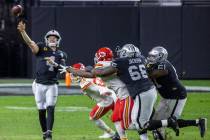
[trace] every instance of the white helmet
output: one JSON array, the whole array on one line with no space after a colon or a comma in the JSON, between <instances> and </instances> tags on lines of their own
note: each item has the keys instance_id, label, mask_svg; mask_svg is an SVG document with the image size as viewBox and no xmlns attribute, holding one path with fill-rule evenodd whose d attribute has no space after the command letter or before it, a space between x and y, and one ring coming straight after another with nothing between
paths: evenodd
<instances>
[{"instance_id":1,"label":"white helmet","mask_svg":"<svg viewBox=\"0 0 210 140\"><path fill-rule=\"evenodd\" d=\"M161 62L167 60L168 54L167 50L163 47L161 46L158 46L154 47L148 54L148 58L147 56L148 63L153 64L158 63L156 62Z\"/></svg>"},{"instance_id":2,"label":"white helmet","mask_svg":"<svg viewBox=\"0 0 210 140\"><path fill-rule=\"evenodd\" d=\"M51 30L47 32L44 38L45 40L46 46L54 46L59 47L61 39L61 37L59 33L57 33L59 32L55 30ZM58 38L57 42L55 43L49 43L48 38L50 36L54 36Z\"/></svg>"},{"instance_id":3,"label":"white helmet","mask_svg":"<svg viewBox=\"0 0 210 140\"><path fill-rule=\"evenodd\" d=\"M118 47L117 54L120 58L129 57L137 57L141 55L141 53L139 49L139 47L138 49L135 45L131 44L125 44L120 50Z\"/></svg>"}]
</instances>

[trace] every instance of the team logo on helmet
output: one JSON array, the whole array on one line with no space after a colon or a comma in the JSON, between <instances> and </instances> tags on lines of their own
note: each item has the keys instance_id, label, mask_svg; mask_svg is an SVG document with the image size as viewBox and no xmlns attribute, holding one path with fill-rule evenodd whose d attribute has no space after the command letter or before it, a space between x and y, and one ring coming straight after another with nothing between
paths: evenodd
<instances>
[{"instance_id":1,"label":"team logo on helmet","mask_svg":"<svg viewBox=\"0 0 210 140\"><path fill-rule=\"evenodd\" d=\"M139 47L138 49L135 45L131 44L126 44L121 48L117 47L116 50L118 57L122 58L127 57L136 57L141 55L141 53L139 49Z\"/></svg>"},{"instance_id":2,"label":"team logo on helmet","mask_svg":"<svg viewBox=\"0 0 210 140\"><path fill-rule=\"evenodd\" d=\"M153 64L159 62L161 62L167 60L168 54L167 50L163 47L161 46L156 46L158 47L154 47L148 54L148 58L147 56L148 63Z\"/></svg>"},{"instance_id":3,"label":"team logo on helmet","mask_svg":"<svg viewBox=\"0 0 210 140\"><path fill-rule=\"evenodd\" d=\"M111 49L107 47L102 47L104 48L101 48L96 52L94 60L96 64L98 61L111 61L113 58L113 53Z\"/></svg>"}]
</instances>

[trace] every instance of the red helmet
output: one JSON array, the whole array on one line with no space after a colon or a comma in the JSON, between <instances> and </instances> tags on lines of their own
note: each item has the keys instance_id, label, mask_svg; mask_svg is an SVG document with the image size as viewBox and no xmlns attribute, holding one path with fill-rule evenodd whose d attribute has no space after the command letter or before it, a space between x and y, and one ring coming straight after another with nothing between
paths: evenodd
<instances>
[{"instance_id":1,"label":"red helmet","mask_svg":"<svg viewBox=\"0 0 210 140\"><path fill-rule=\"evenodd\" d=\"M101 61L111 61L113 58L113 53L111 49L107 47L102 47L104 48L100 48L96 53L95 56L95 60L96 62Z\"/></svg>"},{"instance_id":2,"label":"red helmet","mask_svg":"<svg viewBox=\"0 0 210 140\"><path fill-rule=\"evenodd\" d=\"M77 64L73 64L72 67L77 70L85 70L85 68L84 64L80 63L75 63ZM72 73L71 75L71 80L76 83L79 83L81 81L82 77L73 75Z\"/></svg>"},{"instance_id":3,"label":"red helmet","mask_svg":"<svg viewBox=\"0 0 210 140\"><path fill-rule=\"evenodd\" d=\"M80 63L77 63L72 66L75 70L76 69L85 70L85 68L84 64Z\"/></svg>"}]
</instances>

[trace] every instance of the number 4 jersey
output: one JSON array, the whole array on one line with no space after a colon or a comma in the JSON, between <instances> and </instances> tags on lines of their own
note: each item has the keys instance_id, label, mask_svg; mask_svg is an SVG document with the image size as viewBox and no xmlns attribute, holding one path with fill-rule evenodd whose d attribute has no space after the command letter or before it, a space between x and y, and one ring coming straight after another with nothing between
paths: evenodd
<instances>
[{"instance_id":1,"label":"number 4 jersey","mask_svg":"<svg viewBox=\"0 0 210 140\"><path fill-rule=\"evenodd\" d=\"M117 74L120 78L126 85L129 91L131 97L132 95L133 99L136 95L146 91L154 87L153 83L152 83L147 74L146 70L145 65L144 66L145 60L143 56L142 57L128 58L118 58L114 60L113 59L112 66L117 68L118 69L118 73Z\"/></svg>"},{"instance_id":2,"label":"number 4 jersey","mask_svg":"<svg viewBox=\"0 0 210 140\"><path fill-rule=\"evenodd\" d=\"M59 71L58 70L57 68L56 68L45 60L44 58L47 57L51 57L56 63L60 64L65 65L65 61L67 57L66 53L63 52L59 50L54 51L49 47L48 47L43 43L38 43L39 50L37 54L36 55L37 60L36 67L36 82L42 84L48 85L58 83L57 75Z\"/></svg>"}]
</instances>

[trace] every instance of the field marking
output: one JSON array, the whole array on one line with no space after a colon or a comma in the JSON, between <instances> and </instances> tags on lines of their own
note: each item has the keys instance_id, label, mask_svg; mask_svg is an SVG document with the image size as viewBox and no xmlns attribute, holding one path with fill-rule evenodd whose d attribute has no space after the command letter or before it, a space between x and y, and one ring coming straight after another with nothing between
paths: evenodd
<instances>
[{"instance_id":1,"label":"field marking","mask_svg":"<svg viewBox=\"0 0 210 140\"><path fill-rule=\"evenodd\" d=\"M66 106L68 107L56 107L56 111L61 112L76 112L83 111L87 112L91 110L90 108L86 107L71 106ZM5 106L4 108L12 110L37 110L37 108L35 107L27 107L13 106Z\"/></svg>"}]
</instances>

